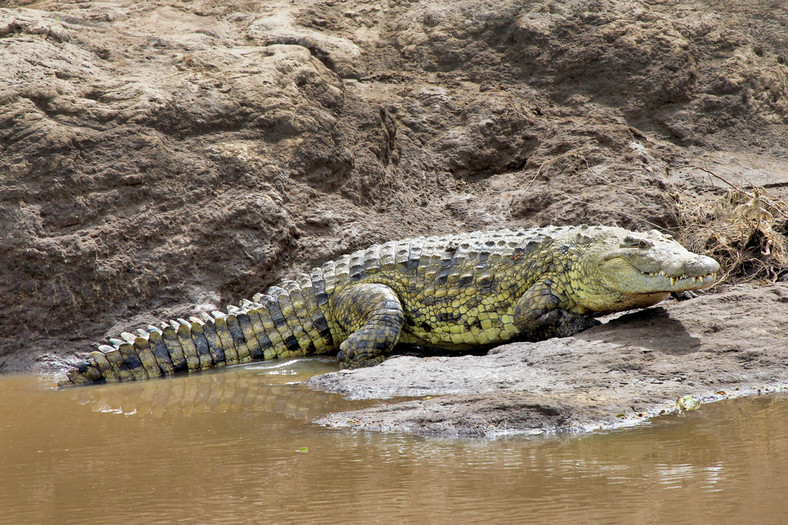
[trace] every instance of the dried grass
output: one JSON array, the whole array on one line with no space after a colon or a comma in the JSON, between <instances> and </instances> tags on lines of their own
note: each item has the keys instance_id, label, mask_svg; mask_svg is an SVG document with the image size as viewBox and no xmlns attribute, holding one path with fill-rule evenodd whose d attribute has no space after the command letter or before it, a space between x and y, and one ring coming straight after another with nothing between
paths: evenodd
<instances>
[{"instance_id":1,"label":"dried grass","mask_svg":"<svg viewBox=\"0 0 788 525\"><path fill-rule=\"evenodd\" d=\"M788 205L784 201L769 194L765 188L752 186L747 188L737 185L706 169L698 168L727 184L729 188L723 196L715 200L686 195L676 198L679 226L678 238L689 250L715 257L720 263L723 271L718 284L748 281L758 281L773 282L788 274Z\"/></svg>"}]
</instances>

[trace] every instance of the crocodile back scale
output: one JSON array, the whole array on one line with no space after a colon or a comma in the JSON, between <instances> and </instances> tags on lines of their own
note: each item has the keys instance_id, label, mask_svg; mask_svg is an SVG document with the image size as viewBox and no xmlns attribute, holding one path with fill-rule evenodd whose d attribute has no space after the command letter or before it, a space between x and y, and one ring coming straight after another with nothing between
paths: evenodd
<instances>
[{"instance_id":1,"label":"crocodile back scale","mask_svg":"<svg viewBox=\"0 0 788 525\"><path fill-rule=\"evenodd\" d=\"M714 283L720 266L713 259L689 252L669 236L655 231L640 233L614 227L590 226L552 227L502 230L409 239L370 246L297 276L222 312L169 321L131 333L125 332L89 354L88 360L70 369L61 385L138 380L265 359L335 353L343 366L350 368L378 364L390 354L397 343L461 350L489 346L514 339L533 341L572 334L599 323L593 318L601 314L650 306L672 293L707 287Z\"/></svg>"}]
</instances>

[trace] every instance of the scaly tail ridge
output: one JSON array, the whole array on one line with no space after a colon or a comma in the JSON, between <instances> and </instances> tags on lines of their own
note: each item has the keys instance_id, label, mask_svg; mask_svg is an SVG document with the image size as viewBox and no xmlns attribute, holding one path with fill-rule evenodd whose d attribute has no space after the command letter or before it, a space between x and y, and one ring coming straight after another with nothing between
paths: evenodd
<instances>
[{"instance_id":1,"label":"scaly tail ridge","mask_svg":"<svg viewBox=\"0 0 788 525\"><path fill-rule=\"evenodd\" d=\"M272 287L267 294L257 294L252 301L244 300L240 306L227 306L227 313L217 311L197 317L173 320L138 330L136 334L124 332L117 338L110 339L111 345L100 345L97 350L90 353L86 361L67 371L67 379L61 385L132 381L172 375L181 372L190 372L265 359L299 356L334 350L321 274L313 274L311 278L305 275L297 281L286 281L282 287ZM312 282L316 278L320 296L316 295Z\"/></svg>"}]
</instances>

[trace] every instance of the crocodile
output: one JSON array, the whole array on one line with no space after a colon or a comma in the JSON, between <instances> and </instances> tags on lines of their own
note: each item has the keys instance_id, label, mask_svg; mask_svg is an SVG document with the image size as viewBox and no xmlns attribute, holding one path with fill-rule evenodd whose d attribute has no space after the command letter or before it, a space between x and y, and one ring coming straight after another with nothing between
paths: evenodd
<instances>
[{"instance_id":1,"label":"crocodile","mask_svg":"<svg viewBox=\"0 0 788 525\"><path fill-rule=\"evenodd\" d=\"M720 266L714 259L688 251L670 236L654 230L642 233L606 226L552 226L526 229L512 229L407 239L373 245L296 276L221 312L170 321L132 333L126 332L90 353L88 359L67 371L67 379L60 384L79 384L139 380L266 359L335 353L342 367L351 368L374 365L388 357L398 343L438 349L464 351L487 348L512 340L534 341L571 335L597 324L600 315L655 305L672 293L705 288L715 283Z\"/></svg>"}]
</instances>

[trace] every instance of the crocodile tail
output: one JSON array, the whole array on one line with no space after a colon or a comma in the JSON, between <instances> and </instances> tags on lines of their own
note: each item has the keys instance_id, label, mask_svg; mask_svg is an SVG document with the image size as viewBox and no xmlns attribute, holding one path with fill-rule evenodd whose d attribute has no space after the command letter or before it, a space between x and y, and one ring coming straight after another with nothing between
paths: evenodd
<instances>
[{"instance_id":1,"label":"crocodile tail","mask_svg":"<svg viewBox=\"0 0 788 525\"><path fill-rule=\"evenodd\" d=\"M138 330L136 334L125 332L117 339L110 339L111 345L100 345L97 350L90 353L88 359L67 371L67 378L60 385L141 380L184 372L190 372L272 358L301 356L317 353L326 353L335 349L328 311L328 299L321 270L314 270L311 275L302 275L295 281L285 281L281 287L273 287L265 294L257 294L251 301L245 300L238 306L228 306L226 312L203 313L200 317L173 320Z\"/></svg>"}]
</instances>

